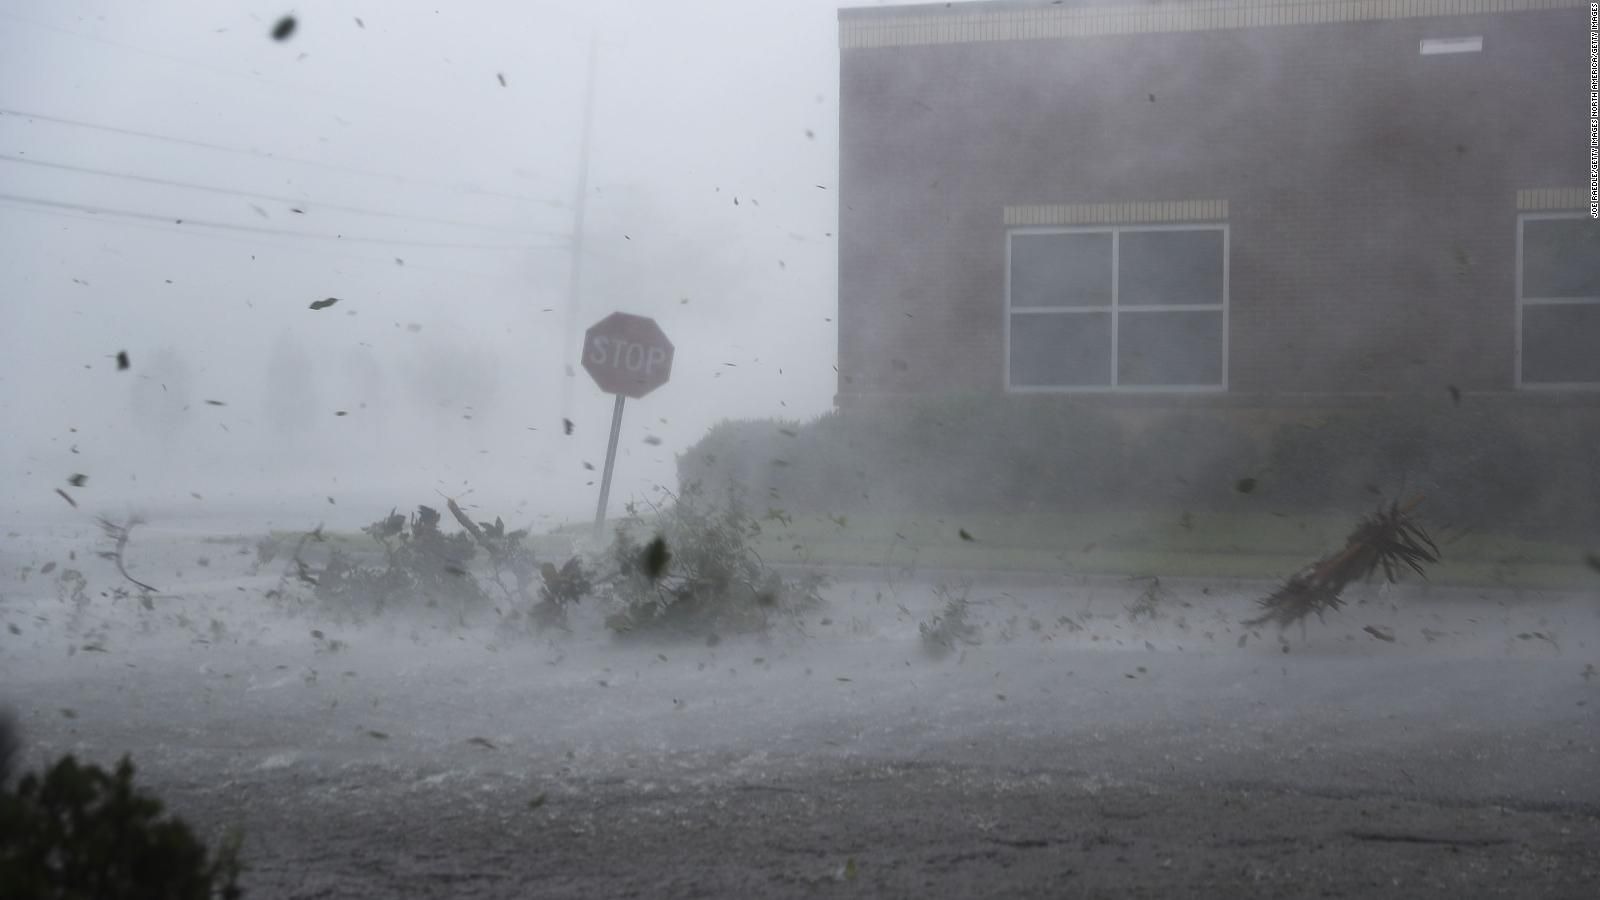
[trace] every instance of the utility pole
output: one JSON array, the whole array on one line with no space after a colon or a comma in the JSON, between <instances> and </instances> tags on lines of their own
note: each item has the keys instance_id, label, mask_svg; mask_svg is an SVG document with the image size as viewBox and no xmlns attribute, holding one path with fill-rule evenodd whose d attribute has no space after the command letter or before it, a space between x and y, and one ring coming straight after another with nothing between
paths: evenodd
<instances>
[{"instance_id":1,"label":"utility pole","mask_svg":"<svg viewBox=\"0 0 1600 900\"><path fill-rule=\"evenodd\" d=\"M592 33L589 50L579 157L579 169L573 208L573 231L569 277L569 291L565 347L565 365L563 381L563 410L569 419L571 415L575 375L575 368L572 352L577 343L577 328L581 299L581 284L585 214L588 194L587 188L596 76L597 36Z\"/></svg>"}]
</instances>

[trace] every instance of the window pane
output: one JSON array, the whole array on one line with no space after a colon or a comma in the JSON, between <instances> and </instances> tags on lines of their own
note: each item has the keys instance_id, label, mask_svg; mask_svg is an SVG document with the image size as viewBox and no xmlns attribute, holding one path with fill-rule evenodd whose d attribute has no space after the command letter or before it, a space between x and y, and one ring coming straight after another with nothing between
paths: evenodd
<instances>
[{"instance_id":1,"label":"window pane","mask_svg":"<svg viewBox=\"0 0 1600 900\"><path fill-rule=\"evenodd\" d=\"M1010 354L1011 382L1015 387L1066 386L1108 386L1110 382L1110 313L1070 313L1066 314L1015 314L1011 316Z\"/></svg>"},{"instance_id":2,"label":"window pane","mask_svg":"<svg viewBox=\"0 0 1600 900\"><path fill-rule=\"evenodd\" d=\"M1600 297L1600 224L1591 219L1531 219L1523 222L1523 297L1528 298L1557 298Z\"/></svg>"},{"instance_id":3,"label":"window pane","mask_svg":"<svg viewBox=\"0 0 1600 900\"><path fill-rule=\"evenodd\" d=\"M1129 312L1120 314L1118 341L1118 383L1124 385L1161 386L1198 385L1220 385L1222 381L1222 311L1198 312Z\"/></svg>"},{"instance_id":4,"label":"window pane","mask_svg":"<svg viewBox=\"0 0 1600 900\"><path fill-rule=\"evenodd\" d=\"M1223 232L1218 229L1194 230L1125 231L1120 234L1118 306L1222 304L1223 300Z\"/></svg>"},{"instance_id":5,"label":"window pane","mask_svg":"<svg viewBox=\"0 0 1600 900\"><path fill-rule=\"evenodd\" d=\"M1110 306L1112 290L1112 237L1110 233L1016 234L1010 238L1011 268L1010 302L1013 307L1067 307Z\"/></svg>"},{"instance_id":6,"label":"window pane","mask_svg":"<svg viewBox=\"0 0 1600 900\"><path fill-rule=\"evenodd\" d=\"M1522 375L1524 383L1600 383L1600 303L1567 305L1529 305L1523 307L1523 344Z\"/></svg>"}]
</instances>

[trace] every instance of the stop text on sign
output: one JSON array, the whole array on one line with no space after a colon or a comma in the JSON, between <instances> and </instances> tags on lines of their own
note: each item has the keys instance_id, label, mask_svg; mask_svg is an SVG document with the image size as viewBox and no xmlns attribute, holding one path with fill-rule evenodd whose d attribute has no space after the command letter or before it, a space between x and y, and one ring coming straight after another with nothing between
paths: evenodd
<instances>
[{"instance_id":1,"label":"stop text on sign","mask_svg":"<svg viewBox=\"0 0 1600 900\"><path fill-rule=\"evenodd\" d=\"M587 359L592 364L624 369L629 372L642 374L647 377L654 376L657 370L666 365L668 358L667 349L660 346L649 346L619 338L594 335L589 339Z\"/></svg>"}]
</instances>

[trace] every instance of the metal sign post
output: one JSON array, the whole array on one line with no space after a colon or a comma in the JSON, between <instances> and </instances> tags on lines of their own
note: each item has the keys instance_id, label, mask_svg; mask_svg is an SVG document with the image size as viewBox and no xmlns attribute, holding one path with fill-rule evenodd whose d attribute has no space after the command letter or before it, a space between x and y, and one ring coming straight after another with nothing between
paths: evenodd
<instances>
[{"instance_id":1,"label":"metal sign post","mask_svg":"<svg viewBox=\"0 0 1600 900\"><path fill-rule=\"evenodd\" d=\"M624 313L613 313L591 327L585 335L582 364L602 390L615 395L614 409L593 533L596 540L603 538L604 522L618 443L625 397L639 398L665 383L670 376L674 347L653 319Z\"/></svg>"},{"instance_id":2,"label":"metal sign post","mask_svg":"<svg viewBox=\"0 0 1600 900\"><path fill-rule=\"evenodd\" d=\"M615 402L597 509L593 529L593 538L598 541L603 538L604 522L620 430L625 398L625 394L617 393L615 397Z\"/></svg>"}]
</instances>

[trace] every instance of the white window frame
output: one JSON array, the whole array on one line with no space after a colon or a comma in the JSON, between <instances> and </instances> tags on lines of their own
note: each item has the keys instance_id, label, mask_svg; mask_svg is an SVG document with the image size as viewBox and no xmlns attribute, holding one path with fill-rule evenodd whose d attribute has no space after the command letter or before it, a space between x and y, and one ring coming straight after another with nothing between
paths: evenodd
<instances>
[{"instance_id":1,"label":"white window frame","mask_svg":"<svg viewBox=\"0 0 1600 900\"><path fill-rule=\"evenodd\" d=\"M1516 296L1514 374L1515 389L1533 391L1571 391L1576 390L1593 391L1600 390L1600 382L1525 382L1523 378L1523 310L1529 306L1581 305L1600 304L1600 296L1580 298L1530 298L1524 295L1524 223L1531 220L1584 219L1587 213L1575 211L1518 214L1516 226L1516 258L1515 291Z\"/></svg>"},{"instance_id":2,"label":"white window frame","mask_svg":"<svg viewBox=\"0 0 1600 900\"><path fill-rule=\"evenodd\" d=\"M1097 225L1064 227L1050 226L1018 227L1007 229L1005 239L1003 325L1003 377L1006 393L1219 393L1228 391L1230 348L1230 231L1227 222L1194 222L1168 225ZM1118 370L1119 318L1122 312L1183 312L1220 311L1222 317L1221 364L1221 383L1209 385L1120 385L1116 383ZM1136 231L1220 231L1222 235L1222 295L1220 304L1176 304L1123 306L1118 303L1120 288L1120 233ZM1012 237L1020 235L1061 234L1067 233L1110 233L1112 237L1112 297L1110 306L1078 307L1013 307L1011 300L1012 258ZM1040 314L1108 313L1111 319L1110 384L1077 386L1019 385L1012 383L1010 362L1013 313Z\"/></svg>"}]
</instances>

